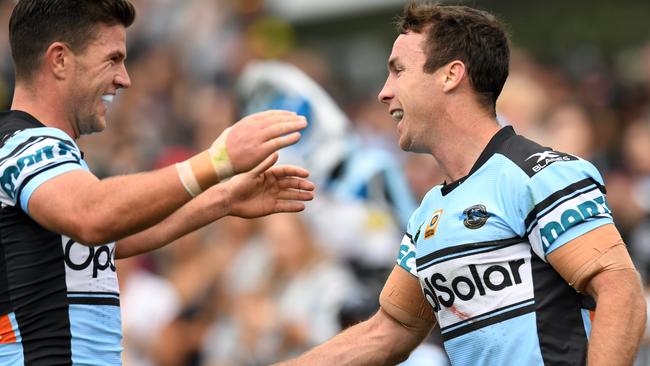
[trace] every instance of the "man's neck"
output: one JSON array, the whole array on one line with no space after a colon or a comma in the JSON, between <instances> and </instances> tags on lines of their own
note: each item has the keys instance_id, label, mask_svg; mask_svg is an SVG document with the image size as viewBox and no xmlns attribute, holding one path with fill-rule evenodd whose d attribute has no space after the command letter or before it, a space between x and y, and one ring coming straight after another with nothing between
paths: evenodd
<instances>
[{"instance_id":1,"label":"man's neck","mask_svg":"<svg viewBox=\"0 0 650 366\"><path fill-rule=\"evenodd\" d=\"M493 118L481 115L481 117L475 119L467 118L458 118L453 122L449 123L441 134L432 148L431 153L438 163L442 170L447 182L451 182L456 181L469 174L473 166L491 139L501 127L497 123L495 118Z\"/></svg>"},{"instance_id":2,"label":"man's neck","mask_svg":"<svg viewBox=\"0 0 650 366\"><path fill-rule=\"evenodd\" d=\"M44 87L37 90L24 84L17 83L14 93L11 108L13 110L18 110L29 113L45 126L50 127L57 128L63 131L74 139L78 138L77 137L70 123L65 122L68 120L64 114L62 109L60 100L57 96L57 91Z\"/></svg>"}]
</instances>

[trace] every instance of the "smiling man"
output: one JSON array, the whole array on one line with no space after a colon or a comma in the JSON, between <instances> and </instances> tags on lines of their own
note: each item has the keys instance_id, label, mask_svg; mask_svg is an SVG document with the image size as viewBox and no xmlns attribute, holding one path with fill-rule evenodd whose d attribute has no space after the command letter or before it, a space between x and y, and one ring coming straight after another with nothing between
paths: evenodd
<instances>
[{"instance_id":1,"label":"smiling man","mask_svg":"<svg viewBox=\"0 0 650 366\"><path fill-rule=\"evenodd\" d=\"M121 325L115 260L156 249L225 215L256 217L277 212L295 212L304 209L304 201L312 199L313 184L305 179L309 172L297 167L271 167L277 159L276 151L297 141L307 121L293 113L282 111L269 111L246 117L221 134L209 148L184 162L155 171L100 180L90 172L75 141L82 135L104 130L107 124L106 113L117 91L129 87L130 81L124 62L126 58L126 29L135 19L134 6L127 0L20 0L13 10L10 21L10 41L16 73L16 86L11 109L0 114L0 365L121 365Z\"/></svg>"},{"instance_id":2,"label":"smiling man","mask_svg":"<svg viewBox=\"0 0 650 366\"><path fill-rule=\"evenodd\" d=\"M508 75L509 49L506 33L492 15L467 7L412 3L406 6L388 63L388 77L379 97L397 124L400 147L407 151L432 154L444 173L447 182L432 188L412 215L399 250L397 262L380 296L380 310L372 317L285 365L393 365L403 360L426 337L436 320L440 323L445 348L453 365L632 365L646 321L645 304L639 278L610 214L601 175L590 163L578 157L545 148L515 133L512 127L501 127L496 119L495 104Z\"/></svg>"}]
</instances>

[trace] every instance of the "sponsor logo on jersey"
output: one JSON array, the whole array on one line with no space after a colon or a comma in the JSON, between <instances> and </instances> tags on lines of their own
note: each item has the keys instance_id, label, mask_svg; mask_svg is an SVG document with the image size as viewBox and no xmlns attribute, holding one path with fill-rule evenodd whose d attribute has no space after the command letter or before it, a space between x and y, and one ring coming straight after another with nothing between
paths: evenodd
<instances>
[{"instance_id":1,"label":"sponsor logo on jersey","mask_svg":"<svg viewBox=\"0 0 650 366\"><path fill-rule=\"evenodd\" d=\"M61 156L72 156L78 163L81 159L80 155L69 145L59 140L55 145L46 145L32 153L19 156L8 161L0 177L0 184L5 192L15 199L16 189L16 184L22 170L35 165L45 166L49 161Z\"/></svg>"},{"instance_id":2,"label":"sponsor logo on jersey","mask_svg":"<svg viewBox=\"0 0 650 366\"><path fill-rule=\"evenodd\" d=\"M71 269L75 271L83 271L90 267L92 270L92 278L97 278L100 271L104 271L109 270L115 273L116 269L114 262L115 247L113 245L112 249L109 245L103 245L94 247L78 244L73 240L69 239L66 244L64 250L64 256L66 265Z\"/></svg>"},{"instance_id":3,"label":"sponsor logo on jersey","mask_svg":"<svg viewBox=\"0 0 650 366\"><path fill-rule=\"evenodd\" d=\"M464 226L470 229L477 229L481 227L485 224L489 217L486 207L483 205L479 204L466 208L463 212L463 222Z\"/></svg>"},{"instance_id":4,"label":"sponsor logo on jersey","mask_svg":"<svg viewBox=\"0 0 650 366\"><path fill-rule=\"evenodd\" d=\"M416 242L419 231L416 235L416 239L412 241L407 235L404 236L401 243L399 253L397 260L397 264L407 270L412 274L417 275L416 262L416 248L414 244L412 244Z\"/></svg>"},{"instance_id":5,"label":"sponsor logo on jersey","mask_svg":"<svg viewBox=\"0 0 650 366\"><path fill-rule=\"evenodd\" d=\"M530 169L535 173L540 171L549 165L555 162L560 161L566 161L577 160L577 158L571 155L558 152L550 150L531 154L525 161L534 164Z\"/></svg>"},{"instance_id":6,"label":"sponsor logo on jersey","mask_svg":"<svg viewBox=\"0 0 650 366\"><path fill-rule=\"evenodd\" d=\"M438 225L440 221L443 210L441 209L434 212L432 217L428 224L427 225L424 232L424 239L428 239L433 236L435 235Z\"/></svg>"},{"instance_id":7,"label":"sponsor logo on jersey","mask_svg":"<svg viewBox=\"0 0 650 366\"><path fill-rule=\"evenodd\" d=\"M424 295L435 311L443 333L455 328L454 333L461 330L453 327L474 326L478 322L487 326L490 322L487 318L499 317L502 311L510 311L534 299L532 275L530 244L520 238L514 238L495 241L494 245L484 244L476 246L465 244L441 249L438 257L434 253L427 253L425 257L418 257L418 277Z\"/></svg>"},{"instance_id":8,"label":"sponsor logo on jersey","mask_svg":"<svg viewBox=\"0 0 650 366\"><path fill-rule=\"evenodd\" d=\"M457 300L467 301L471 300L477 296L485 296L490 292L497 292L509 287L522 284L522 277L520 271L521 266L526 263L525 259L509 260L505 265L500 265L496 264L486 267L480 268L473 264L467 265L467 274L448 278L444 274L436 272L422 280L424 284L423 288L425 296L433 305L435 312L440 311L442 307L451 308Z\"/></svg>"},{"instance_id":9,"label":"sponsor logo on jersey","mask_svg":"<svg viewBox=\"0 0 650 366\"><path fill-rule=\"evenodd\" d=\"M551 216L557 220L544 220L546 221L540 231L544 248L548 249L553 242L564 232L571 227L592 217L602 214L612 215L608 207L604 196L601 195L590 200L587 200L570 208L563 208L560 214L553 213Z\"/></svg>"}]
</instances>

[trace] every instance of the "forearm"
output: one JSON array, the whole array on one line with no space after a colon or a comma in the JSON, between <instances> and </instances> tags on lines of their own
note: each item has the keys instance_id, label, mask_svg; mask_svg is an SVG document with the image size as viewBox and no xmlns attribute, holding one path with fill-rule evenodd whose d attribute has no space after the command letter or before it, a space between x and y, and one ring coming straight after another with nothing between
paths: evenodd
<instances>
[{"instance_id":1,"label":"forearm","mask_svg":"<svg viewBox=\"0 0 650 366\"><path fill-rule=\"evenodd\" d=\"M618 276L616 282L612 281L601 287L597 294L597 305L589 343L588 362L590 366L606 365L610 366L619 365L631 365L634 361L642 335L644 331L646 322L646 305L636 272L630 270L605 273L602 276L614 273Z\"/></svg>"},{"instance_id":2,"label":"forearm","mask_svg":"<svg viewBox=\"0 0 650 366\"><path fill-rule=\"evenodd\" d=\"M81 219L90 224L86 226L92 230L91 238L96 237L88 243L95 244L113 241L141 231L158 223L172 213L191 198L182 186L175 168L171 166L158 171L109 178L103 180L88 188L85 200L78 200L83 206L78 210Z\"/></svg>"},{"instance_id":3,"label":"forearm","mask_svg":"<svg viewBox=\"0 0 650 366\"><path fill-rule=\"evenodd\" d=\"M116 258L121 259L155 250L168 244L181 237L206 225L228 214L229 208L226 192L221 186L216 186L205 192L186 204L159 223L145 230L120 240L117 243Z\"/></svg>"},{"instance_id":4,"label":"forearm","mask_svg":"<svg viewBox=\"0 0 650 366\"><path fill-rule=\"evenodd\" d=\"M375 366L384 365L394 365L405 360L409 354L422 340L419 335L415 335L380 309L373 317L366 321L349 328L333 338L296 359L290 360L280 364L277 366L296 366L300 365L321 366L337 365L342 366L351 365L358 366L371 365Z\"/></svg>"}]
</instances>

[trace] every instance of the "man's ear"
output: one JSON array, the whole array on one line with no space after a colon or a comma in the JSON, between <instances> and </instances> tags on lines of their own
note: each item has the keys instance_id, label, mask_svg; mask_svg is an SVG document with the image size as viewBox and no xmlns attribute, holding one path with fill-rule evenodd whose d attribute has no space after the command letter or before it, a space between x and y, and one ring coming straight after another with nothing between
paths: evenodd
<instances>
[{"instance_id":1,"label":"man's ear","mask_svg":"<svg viewBox=\"0 0 650 366\"><path fill-rule=\"evenodd\" d=\"M44 61L44 67L51 72L54 77L60 80L65 79L70 72L72 65L72 58L73 54L69 47L65 43L59 42L53 42L48 48L45 54Z\"/></svg>"},{"instance_id":2,"label":"man's ear","mask_svg":"<svg viewBox=\"0 0 650 366\"><path fill-rule=\"evenodd\" d=\"M443 67L444 72L442 76L444 80L443 81L443 91L448 92L453 91L462 81L466 75L466 66L462 61L458 60L454 60Z\"/></svg>"}]
</instances>

